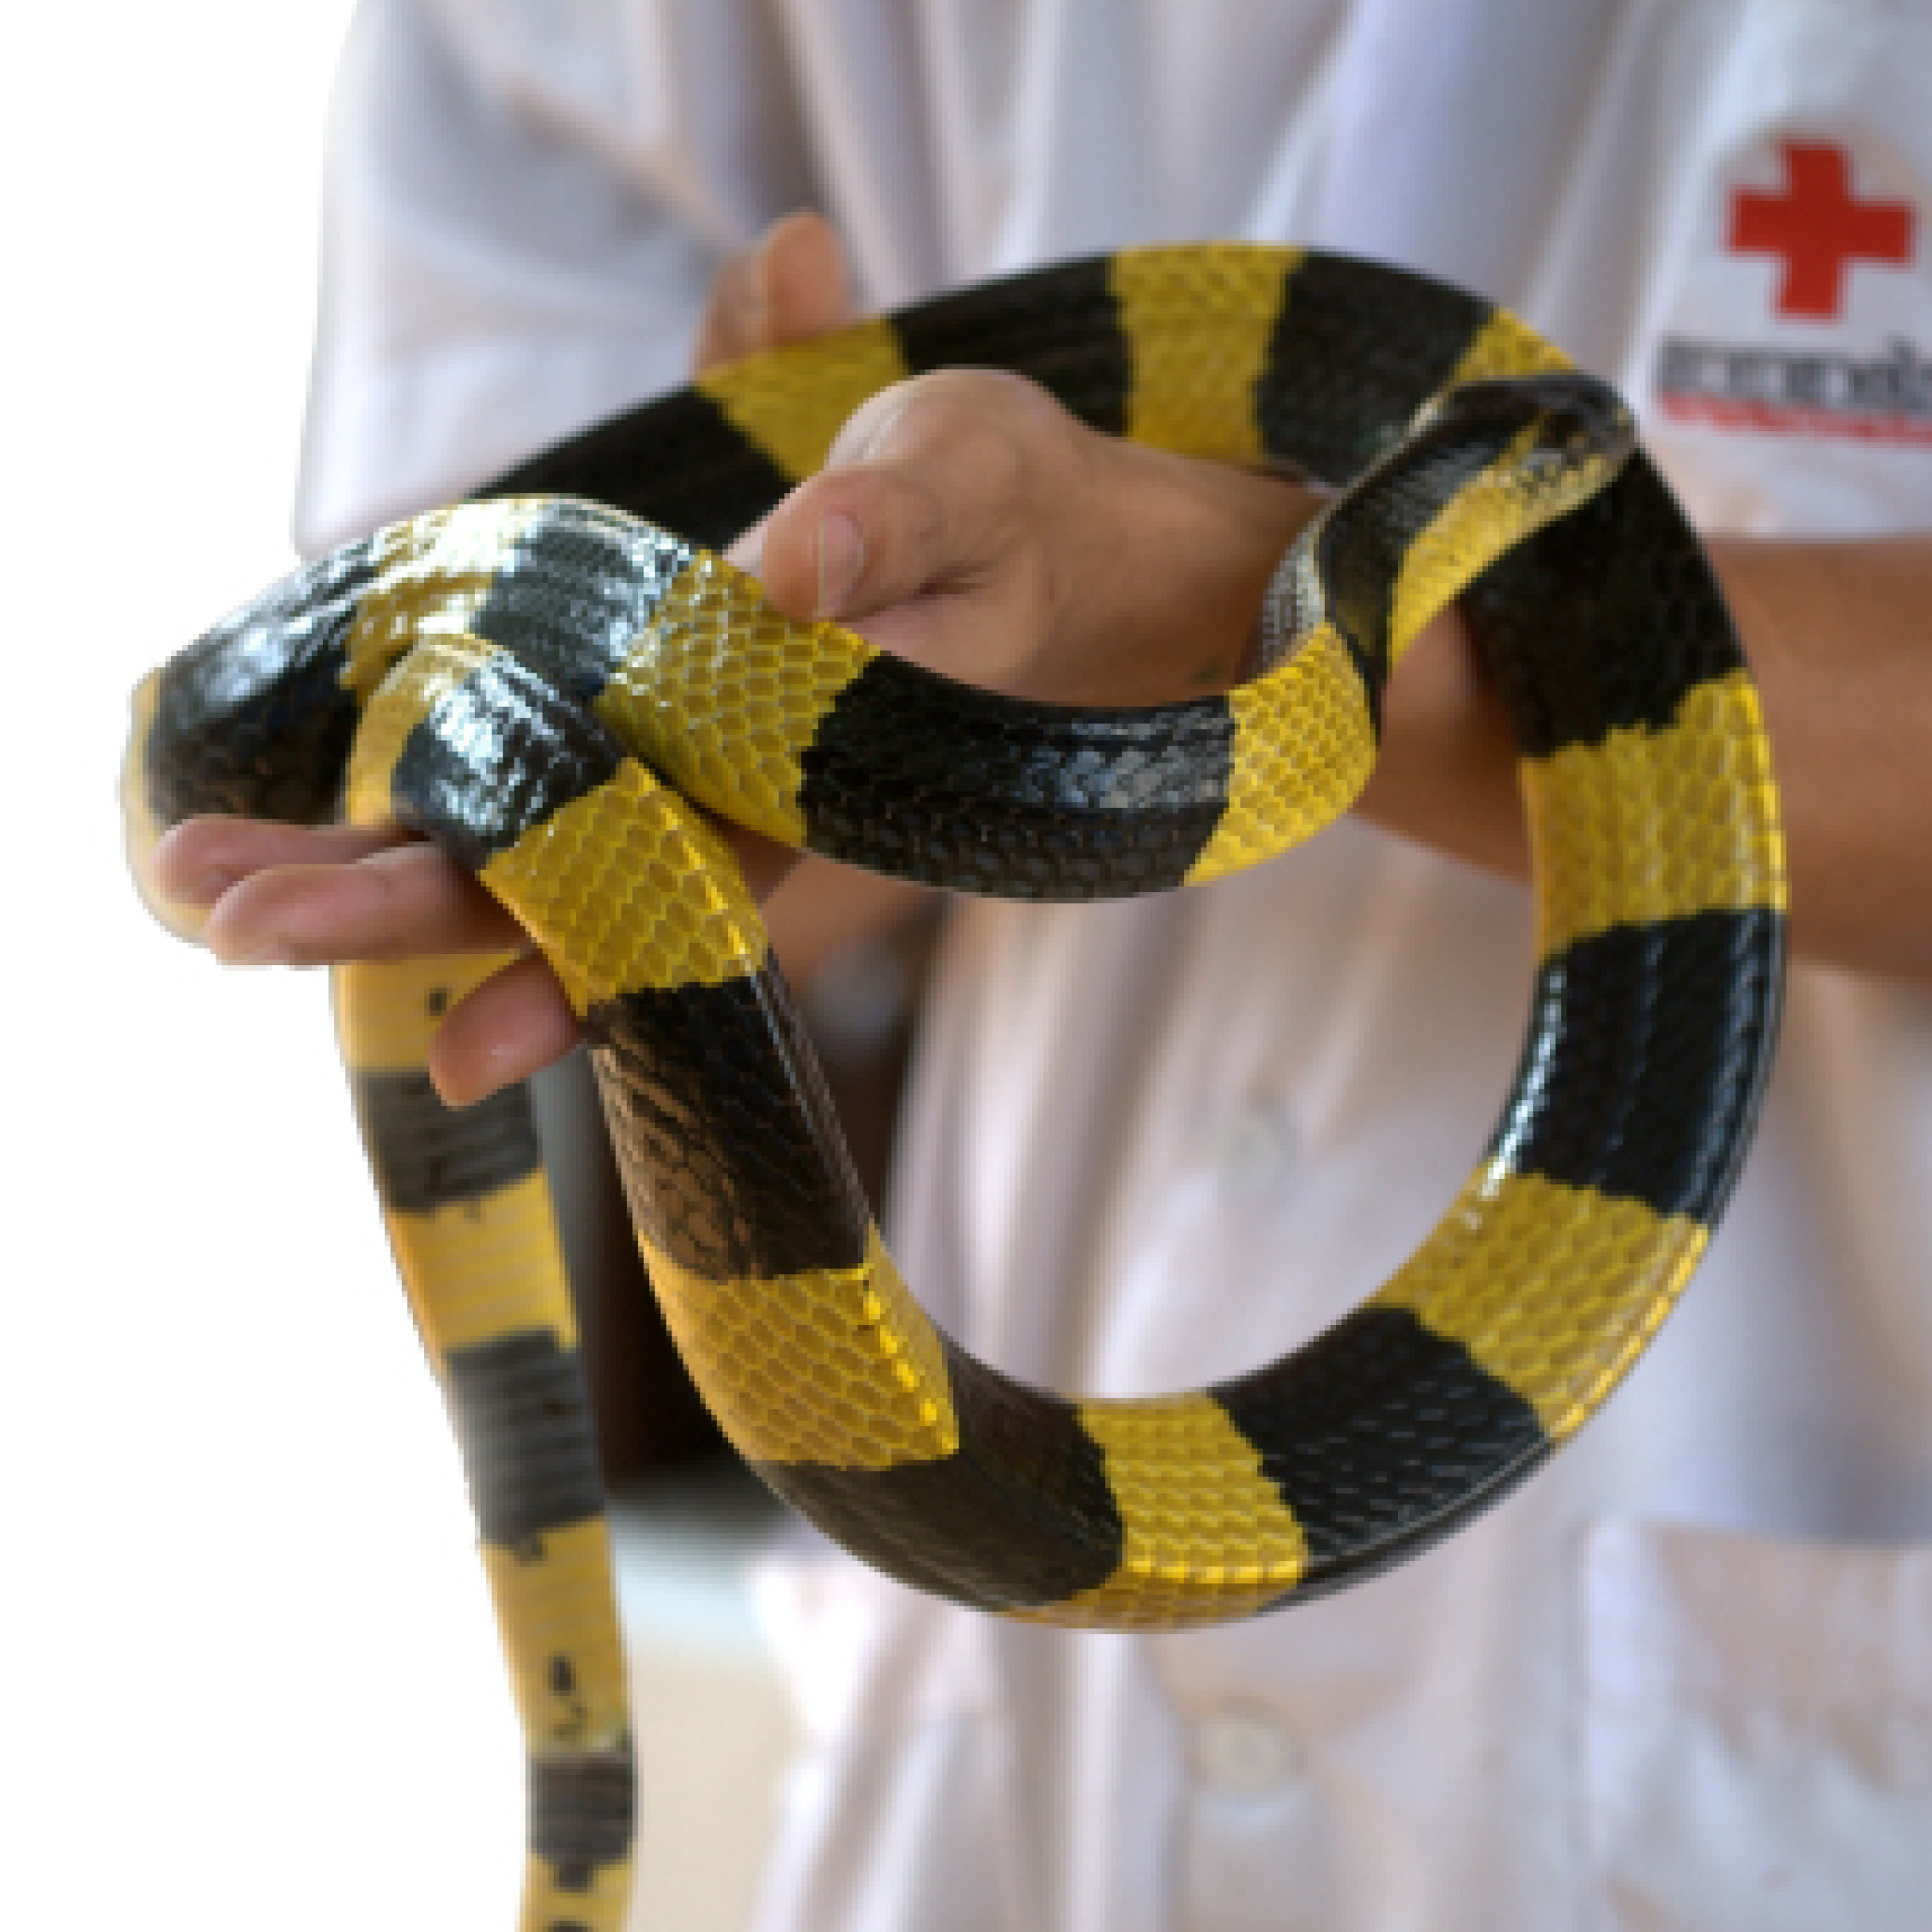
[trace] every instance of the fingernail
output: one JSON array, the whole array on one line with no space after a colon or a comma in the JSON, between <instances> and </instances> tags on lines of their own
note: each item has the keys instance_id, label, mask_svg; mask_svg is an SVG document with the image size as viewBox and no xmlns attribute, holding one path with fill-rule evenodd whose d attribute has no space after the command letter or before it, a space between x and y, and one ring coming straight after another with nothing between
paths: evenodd
<instances>
[{"instance_id":1,"label":"fingernail","mask_svg":"<svg viewBox=\"0 0 1932 1932\"><path fill-rule=\"evenodd\" d=\"M817 598L815 616L822 620L837 615L863 573L866 559L864 538L858 526L844 513L833 512L820 518L816 535Z\"/></svg>"},{"instance_id":2,"label":"fingernail","mask_svg":"<svg viewBox=\"0 0 1932 1932\"><path fill-rule=\"evenodd\" d=\"M287 966L298 963L295 952L281 942L270 939L259 939L240 945L211 943L210 947L222 964L232 967Z\"/></svg>"},{"instance_id":3,"label":"fingernail","mask_svg":"<svg viewBox=\"0 0 1932 1932\"><path fill-rule=\"evenodd\" d=\"M485 1096L473 1093L461 1082L449 1082L432 1070L430 1076L431 1084L438 1100L445 1110L450 1112L461 1111Z\"/></svg>"},{"instance_id":4,"label":"fingernail","mask_svg":"<svg viewBox=\"0 0 1932 1932\"><path fill-rule=\"evenodd\" d=\"M289 966L303 963L299 945L291 942L287 933L244 924L240 933L230 929L234 922L216 916L211 921L205 939L210 950L222 965L234 967Z\"/></svg>"},{"instance_id":5,"label":"fingernail","mask_svg":"<svg viewBox=\"0 0 1932 1932\"><path fill-rule=\"evenodd\" d=\"M447 1077L432 1062L431 1078L440 1098L447 1110L459 1111L479 1103L521 1077L513 1069L511 1050L501 1045L489 1045L471 1057Z\"/></svg>"}]
</instances>

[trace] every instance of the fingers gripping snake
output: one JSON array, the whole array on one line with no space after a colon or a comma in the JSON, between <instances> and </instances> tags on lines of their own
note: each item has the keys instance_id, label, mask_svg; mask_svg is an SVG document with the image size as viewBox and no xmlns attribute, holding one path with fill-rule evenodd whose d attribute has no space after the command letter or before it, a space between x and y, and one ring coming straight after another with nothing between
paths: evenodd
<instances>
[{"instance_id":1,"label":"fingers gripping snake","mask_svg":"<svg viewBox=\"0 0 1932 1932\"><path fill-rule=\"evenodd\" d=\"M1753 690L1707 562L1612 395L1510 316L1431 279L1334 254L1216 246L1124 252L981 287L727 368L538 456L465 503L389 527L309 565L241 608L143 685L125 790L134 844L198 811L404 823L436 836L513 910L550 958L584 1023L643 1253L681 1351L729 1437L774 1486L856 1552L907 1582L990 1610L1074 1625L1157 1629L1236 1617L1334 1589L1425 1547L1509 1490L1583 1424L1653 1335L1705 1246L1747 1145L1776 1031L1783 951L1784 866L1768 754ZM976 892L1073 899L1199 883L1262 860L1345 810L1371 769L1384 683L1428 617L1458 594L1512 718L1534 857L1538 933L1528 1040L1496 1132L1436 1232L1363 1307L1280 1361L1206 1390L1151 1400L1069 1399L1017 1385L934 1329L902 1283L872 1227L754 909L720 841L684 799L837 859ZM835 626L792 626L712 553L816 467L850 410L890 380L958 363L1023 372L1097 428L1206 459L1291 464L1340 489L1279 576L1258 673L1227 695L1142 710L1063 710L966 690L878 653ZM532 1762L527 1926L614 1927L623 1914L632 1829L629 1715L586 1400L545 1182L522 1093L446 1114L423 1071L437 1017L496 962L440 960L342 969L338 1024L392 1242L460 1438Z\"/></svg>"}]
</instances>

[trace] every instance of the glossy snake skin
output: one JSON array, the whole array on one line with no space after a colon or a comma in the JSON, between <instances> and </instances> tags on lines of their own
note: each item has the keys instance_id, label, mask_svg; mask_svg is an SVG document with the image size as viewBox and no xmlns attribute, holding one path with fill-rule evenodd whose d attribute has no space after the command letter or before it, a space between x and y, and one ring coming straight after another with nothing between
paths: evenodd
<instances>
[{"instance_id":1,"label":"glossy snake skin","mask_svg":"<svg viewBox=\"0 0 1932 1932\"><path fill-rule=\"evenodd\" d=\"M1776 1033L1785 883L1775 795L1755 695L1704 555L1610 396L1510 316L1436 282L1336 255L1223 246L1125 252L984 287L726 368L533 459L469 503L377 532L264 592L143 684L126 788L135 846L197 811L402 820L443 841L537 936L583 1018L648 1269L690 1368L733 1443L772 1485L854 1551L907 1582L990 1610L1084 1625L1157 1629L1243 1615L1336 1588L1427 1546L1525 1477L1590 1416L1656 1330L1706 1245L1745 1149ZM1459 593L1515 721L1540 923L1527 1045L1498 1126L1433 1236L1361 1309L1279 1360L1216 1388L1142 1401L1041 1393L972 1359L926 1320L872 1226L755 912L720 846L682 798L841 859L978 892L1078 898L1197 883L1264 859L1345 809L1371 768L1382 684L1428 616ZM1346 489L1293 553L1258 675L1228 695L1145 711L1063 711L971 691L912 669L832 626L792 627L712 552L817 465L844 417L884 383L957 362L1024 371L1102 429L1206 458L1290 464ZM338 975L341 1035L389 1229L464 1451L532 1760L528 1927L614 1928L623 1912L632 1828L630 1722L593 1443L545 1180L522 1094L446 1114L423 1071L436 1019L491 962L355 966Z\"/></svg>"}]
</instances>

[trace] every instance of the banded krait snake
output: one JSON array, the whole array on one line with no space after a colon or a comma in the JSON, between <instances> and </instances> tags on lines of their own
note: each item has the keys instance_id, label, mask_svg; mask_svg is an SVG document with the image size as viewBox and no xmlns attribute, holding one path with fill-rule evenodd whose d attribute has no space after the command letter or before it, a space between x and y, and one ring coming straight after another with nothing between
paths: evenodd
<instances>
[{"instance_id":1,"label":"banded krait snake","mask_svg":"<svg viewBox=\"0 0 1932 1932\"><path fill-rule=\"evenodd\" d=\"M1509 315L1428 279L1335 255L1220 246L1123 252L959 294L718 372L532 459L468 503L393 526L311 564L245 605L143 685L126 792L135 846L194 812L403 821L444 841L537 936L584 1020L645 1256L684 1358L730 1437L774 1486L868 1561L966 1604L1072 1624L1153 1629L1238 1616L1335 1588L1428 1546L1531 1472L1602 1402L1676 1299L1734 1181L1769 1061L1780 993L1785 887L1776 805L1755 694L1704 556L1610 395ZM1078 898L1200 882L1263 859L1345 809L1371 767L1382 683L1426 617L1458 593L1514 720L1535 860L1538 944L1528 1042L1498 1127L1433 1236L1364 1307L1281 1361L1209 1390L1151 1400L1068 1400L1014 1385L933 1330L893 1271L853 1179L756 914L716 836L670 792L833 857L979 892ZM822 460L835 429L865 396L907 374L961 362L1023 371L1097 428L1204 458L1292 464L1344 490L1283 569L1265 669L1229 695L1135 712L1063 712L948 685L831 627L792 627L713 554ZM356 965L337 974L341 1034L393 1242L464 1449L532 1765L529 1926L614 1927L622 1917L631 1835L629 1719L592 1440L544 1178L521 1091L446 1115L423 1072L436 1018L490 962Z\"/></svg>"}]
</instances>

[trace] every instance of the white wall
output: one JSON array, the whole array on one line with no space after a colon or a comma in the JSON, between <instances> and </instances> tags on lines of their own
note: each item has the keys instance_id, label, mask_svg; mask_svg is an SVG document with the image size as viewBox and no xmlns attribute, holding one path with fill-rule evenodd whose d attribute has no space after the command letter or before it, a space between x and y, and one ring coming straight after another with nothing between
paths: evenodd
<instances>
[{"instance_id":1,"label":"white wall","mask_svg":"<svg viewBox=\"0 0 1932 1932\"><path fill-rule=\"evenodd\" d=\"M453 1457L389 1267L356 1153L319 976L228 973L149 925L121 872L115 792L128 690L140 673L290 562L285 531L307 363L325 87L349 10L343 0L270 9L226 0L16 9L5 54L4 482L6 884L7 1200L0 1449L8 1535L0 1569L0 1920L107 1929L193 1924L205 1932L509 1925L521 1844L521 1767Z\"/></svg>"}]
</instances>

